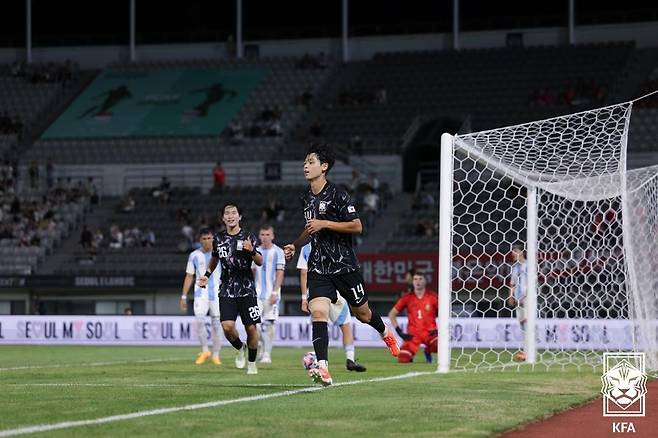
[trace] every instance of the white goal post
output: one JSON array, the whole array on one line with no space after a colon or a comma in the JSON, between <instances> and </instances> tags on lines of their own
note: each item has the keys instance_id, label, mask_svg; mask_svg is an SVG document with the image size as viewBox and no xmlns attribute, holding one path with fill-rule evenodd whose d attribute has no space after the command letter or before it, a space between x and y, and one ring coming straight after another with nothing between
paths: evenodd
<instances>
[{"instance_id":1,"label":"white goal post","mask_svg":"<svg viewBox=\"0 0 658 438\"><path fill-rule=\"evenodd\" d=\"M517 368L522 362L545 368L556 367L599 368L604 351L642 351L647 353L647 369L658 370L657 341L658 299L658 165L629 171L626 166L626 151L632 102L625 103L529 123L462 135L443 134L441 141L439 236L439 372L461 369Z\"/></svg>"}]
</instances>

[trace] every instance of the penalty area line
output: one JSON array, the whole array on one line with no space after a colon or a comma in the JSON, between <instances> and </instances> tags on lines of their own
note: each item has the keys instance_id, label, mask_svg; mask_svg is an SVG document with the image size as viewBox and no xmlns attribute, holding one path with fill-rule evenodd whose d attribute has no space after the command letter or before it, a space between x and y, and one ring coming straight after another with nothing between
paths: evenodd
<instances>
[{"instance_id":1,"label":"penalty area line","mask_svg":"<svg viewBox=\"0 0 658 438\"><path fill-rule=\"evenodd\" d=\"M336 384L328 387L318 386L259 395L227 400L220 400L196 404L142 411L87 420L69 421L64 422L23 427L14 429L9 429L0 431L0 437L8 437L32 433L45 432L76 427L94 425L145 417L150 416L161 415L185 411L191 411L216 407L253 401L257 401L319 391L325 389L367 383L371 383L397 380L426 375L437 374L433 372L414 372L393 376L342 382Z\"/></svg>"}]
</instances>

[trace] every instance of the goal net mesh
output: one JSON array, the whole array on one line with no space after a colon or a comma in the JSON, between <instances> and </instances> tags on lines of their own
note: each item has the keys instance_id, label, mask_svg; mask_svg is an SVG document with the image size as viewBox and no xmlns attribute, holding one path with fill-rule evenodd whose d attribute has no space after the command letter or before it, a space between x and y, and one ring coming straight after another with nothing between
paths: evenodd
<instances>
[{"instance_id":1,"label":"goal net mesh","mask_svg":"<svg viewBox=\"0 0 658 438\"><path fill-rule=\"evenodd\" d=\"M627 136L632 103L625 103L603 108L510 127L454 136L453 141L452 201L451 232L453 247L450 332L452 352L451 368L501 368L519 365L527 348L525 321L533 310L527 307L527 248L536 248L535 367L600 367L604 351L643 351L647 353L647 369L657 369L656 322L658 313L658 166L630 171L626 169ZM528 194L536 199L536 243L528 243Z\"/></svg>"}]
</instances>

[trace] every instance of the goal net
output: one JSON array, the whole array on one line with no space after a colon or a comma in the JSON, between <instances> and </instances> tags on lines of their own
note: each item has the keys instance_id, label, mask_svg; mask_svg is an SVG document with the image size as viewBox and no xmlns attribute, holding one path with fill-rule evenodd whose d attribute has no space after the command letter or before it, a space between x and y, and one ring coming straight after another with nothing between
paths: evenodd
<instances>
[{"instance_id":1,"label":"goal net","mask_svg":"<svg viewBox=\"0 0 658 438\"><path fill-rule=\"evenodd\" d=\"M658 312L658 166L629 171L626 167L626 145L632 102L520 125L456 136L444 134L442 141L440 228L440 272L452 275L440 275L440 355L439 370L472 368L477 369L515 367L526 361L536 367L600 368L603 351L646 351L647 369L658 369L656 337Z\"/></svg>"}]
</instances>

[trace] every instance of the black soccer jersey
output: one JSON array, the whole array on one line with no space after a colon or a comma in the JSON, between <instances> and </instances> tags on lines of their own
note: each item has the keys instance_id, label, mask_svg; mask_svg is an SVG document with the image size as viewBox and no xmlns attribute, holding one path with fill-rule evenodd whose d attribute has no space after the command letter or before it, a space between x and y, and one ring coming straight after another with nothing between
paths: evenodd
<instances>
[{"instance_id":1,"label":"black soccer jersey","mask_svg":"<svg viewBox=\"0 0 658 438\"><path fill-rule=\"evenodd\" d=\"M311 250L308 260L308 271L323 274L341 274L351 272L360 268L353 247L353 235L348 233L341 233L327 229L323 229L311 236ZM339 222L348 222L359 218L350 196L345 190L328 181L320 192L316 196L310 189L302 198L305 220L318 219Z\"/></svg>"},{"instance_id":2,"label":"black soccer jersey","mask_svg":"<svg viewBox=\"0 0 658 438\"><path fill-rule=\"evenodd\" d=\"M251 233L241 230L237 235L231 235L226 231L215 234L213 242L213 249L212 256L219 258L222 270L219 295L221 297L235 298L239 297L256 296L256 291L253 273L251 269L252 259L250 252L242 250L243 240L250 240L254 248L256 248L256 239Z\"/></svg>"}]
</instances>

